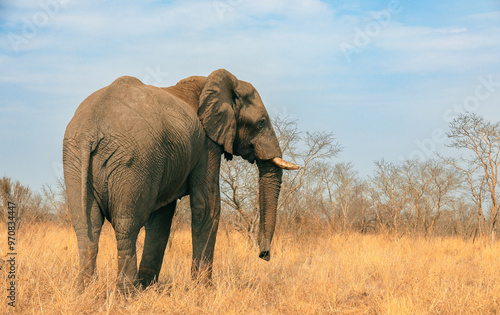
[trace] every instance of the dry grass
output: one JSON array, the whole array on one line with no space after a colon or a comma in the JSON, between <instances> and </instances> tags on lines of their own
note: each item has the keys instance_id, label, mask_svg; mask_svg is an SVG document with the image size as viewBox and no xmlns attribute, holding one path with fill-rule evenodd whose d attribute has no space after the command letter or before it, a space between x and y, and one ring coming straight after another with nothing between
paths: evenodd
<instances>
[{"instance_id":1,"label":"dry grass","mask_svg":"<svg viewBox=\"0 0 500 315\"><path fill-rule=\"evenodd\" d=\"M455 238L427 240L403 238L396 242L384 236L350 234L304 239L299 242L279 235L275 240L272 259L269 263L258 259L257 255L238 234L219 233L215 263L214 288L197 287L191 282L189 273L191 250L189 231L177 231L172 246L167 252L159 284L132 297L124 297L114 291L114 281L116 274L116 251L113 231L107 224L103 233L98 261L98 279L82 294L78 294L75 282L77 271L76 237L71 229L48 224L39 226L26 226L19 232L18 255L17 313L38 314L212 314L365 314L495 314L500 308L500 247L468 243ZM4 267L0 275L0 285L3 293L0 302L0 314L12 312L6 301L7 276ZM6 251L6 232L0 234L1 250Z\"/></svg>"}]
</instances>

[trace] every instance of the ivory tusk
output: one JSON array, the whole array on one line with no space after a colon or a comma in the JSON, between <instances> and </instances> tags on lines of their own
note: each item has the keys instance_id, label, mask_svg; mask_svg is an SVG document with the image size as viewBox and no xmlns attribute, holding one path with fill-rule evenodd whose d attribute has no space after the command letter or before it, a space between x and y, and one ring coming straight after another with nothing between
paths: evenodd
<instances>
[{"instance_id":1,"label":"ivory tusk","mask_svg":"<svg viewBox=\"0 0 500 315\"><path fill-rule=\"evenodd\" d=\"M276 157L271 160L276 166L277 166L283 169L290 170L296 170L300 168L300 166L284 160L278 157Z\"/></svg>"}]
</instances>

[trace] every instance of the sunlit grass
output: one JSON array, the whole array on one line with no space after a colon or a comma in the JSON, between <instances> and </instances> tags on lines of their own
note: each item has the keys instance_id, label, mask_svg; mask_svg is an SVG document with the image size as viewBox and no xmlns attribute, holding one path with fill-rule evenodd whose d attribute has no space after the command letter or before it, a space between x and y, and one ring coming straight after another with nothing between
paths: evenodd
<instances>
[{"instance_id":1,"label":"sunlit grass","mask_svg":"<svg viewBox=\"0 0 500 315\"><path fill-rule=\"evenodd\" d=\"M500 247L468 242L455 238L415 239L403 237L397 241L384 235L364 235L356 234L309 237L297 241L292 235L284 235L277 230L271 261L265 262L257 257L257 253L239 234L219 232L215 256L214 287L196 286L190 279L191 243L189 230L176 232L171 247L167 252L159 284L133 296L125 297L115 292L116 266L116 244L112 229L106 224L101 238L97 277L84 293L79 293L76 284L78 265L76 238L71 228L48 224L22 227L18 234L17 304L15 312L33 314L204 314L267 314L316 314L320 313L339 314L495 314L500 308ZM6 294L8 280L4 264L0 277L0 285L4 294L0 301L0 314L14 311L7 305ZM0 235L2 255L6 252L6 232Z\"/></svg>"}]
</instances>

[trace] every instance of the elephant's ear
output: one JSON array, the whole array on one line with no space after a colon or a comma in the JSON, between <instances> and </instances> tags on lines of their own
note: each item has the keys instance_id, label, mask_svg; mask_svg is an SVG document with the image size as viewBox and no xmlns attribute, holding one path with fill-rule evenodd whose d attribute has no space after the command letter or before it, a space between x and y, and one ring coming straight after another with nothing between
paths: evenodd
<instances>
[{"instance_id":1,"label":"elephant's ear","mask_svg":"<svg viewBox=\"0 0 500 315\"><path fill-rule=\"evenodd\" d=\"M219 69L211 73L208 77L200 96L199 103L198 115L203 126L209 138L223 147L225 151L231 154L233 153L233 145L236 134L236 123L234 97L234 91L238 85L238 81L234 75L223 69Z\"/></svg>"}]
</instances>

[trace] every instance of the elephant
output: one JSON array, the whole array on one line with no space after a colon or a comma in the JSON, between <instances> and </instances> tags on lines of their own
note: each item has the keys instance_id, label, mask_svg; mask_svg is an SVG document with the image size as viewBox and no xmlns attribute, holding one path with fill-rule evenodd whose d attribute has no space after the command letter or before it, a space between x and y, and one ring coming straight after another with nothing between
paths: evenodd
<instances>
[{"instance_id":1,"label":"elephant","mask_svg":"<svg viewBox=\"0 0 500 315\"><path fill-rule=\"evenodd\" d=\"M66 129L63 142L63 167L71 220L76 234L79 253L79 266L78 283L84 288L95 272L100 232L105 219L111 223L116 235L118 271L117 288L122 291L144 288L158 281L177 200L189 194L191 211L192 255L191 278L211 284L213 256L221 209L219 175L222 156L229 160L235 155L258 166L260 219L258 239L260 258L269 261L271 247L276 221L277 204L281 185L283 169L299 169L298 165L283 160L281 150L269 116L257 91L250 83L239 80L225 69L219 69L207 76L192 76L182 80L173 86L163 88L144 84L136 78L125 75L87 97L79 106ZM145 227L145 238L141 263L137 269L136 240L141 227Z\"/></svg>"}]
</instances>

